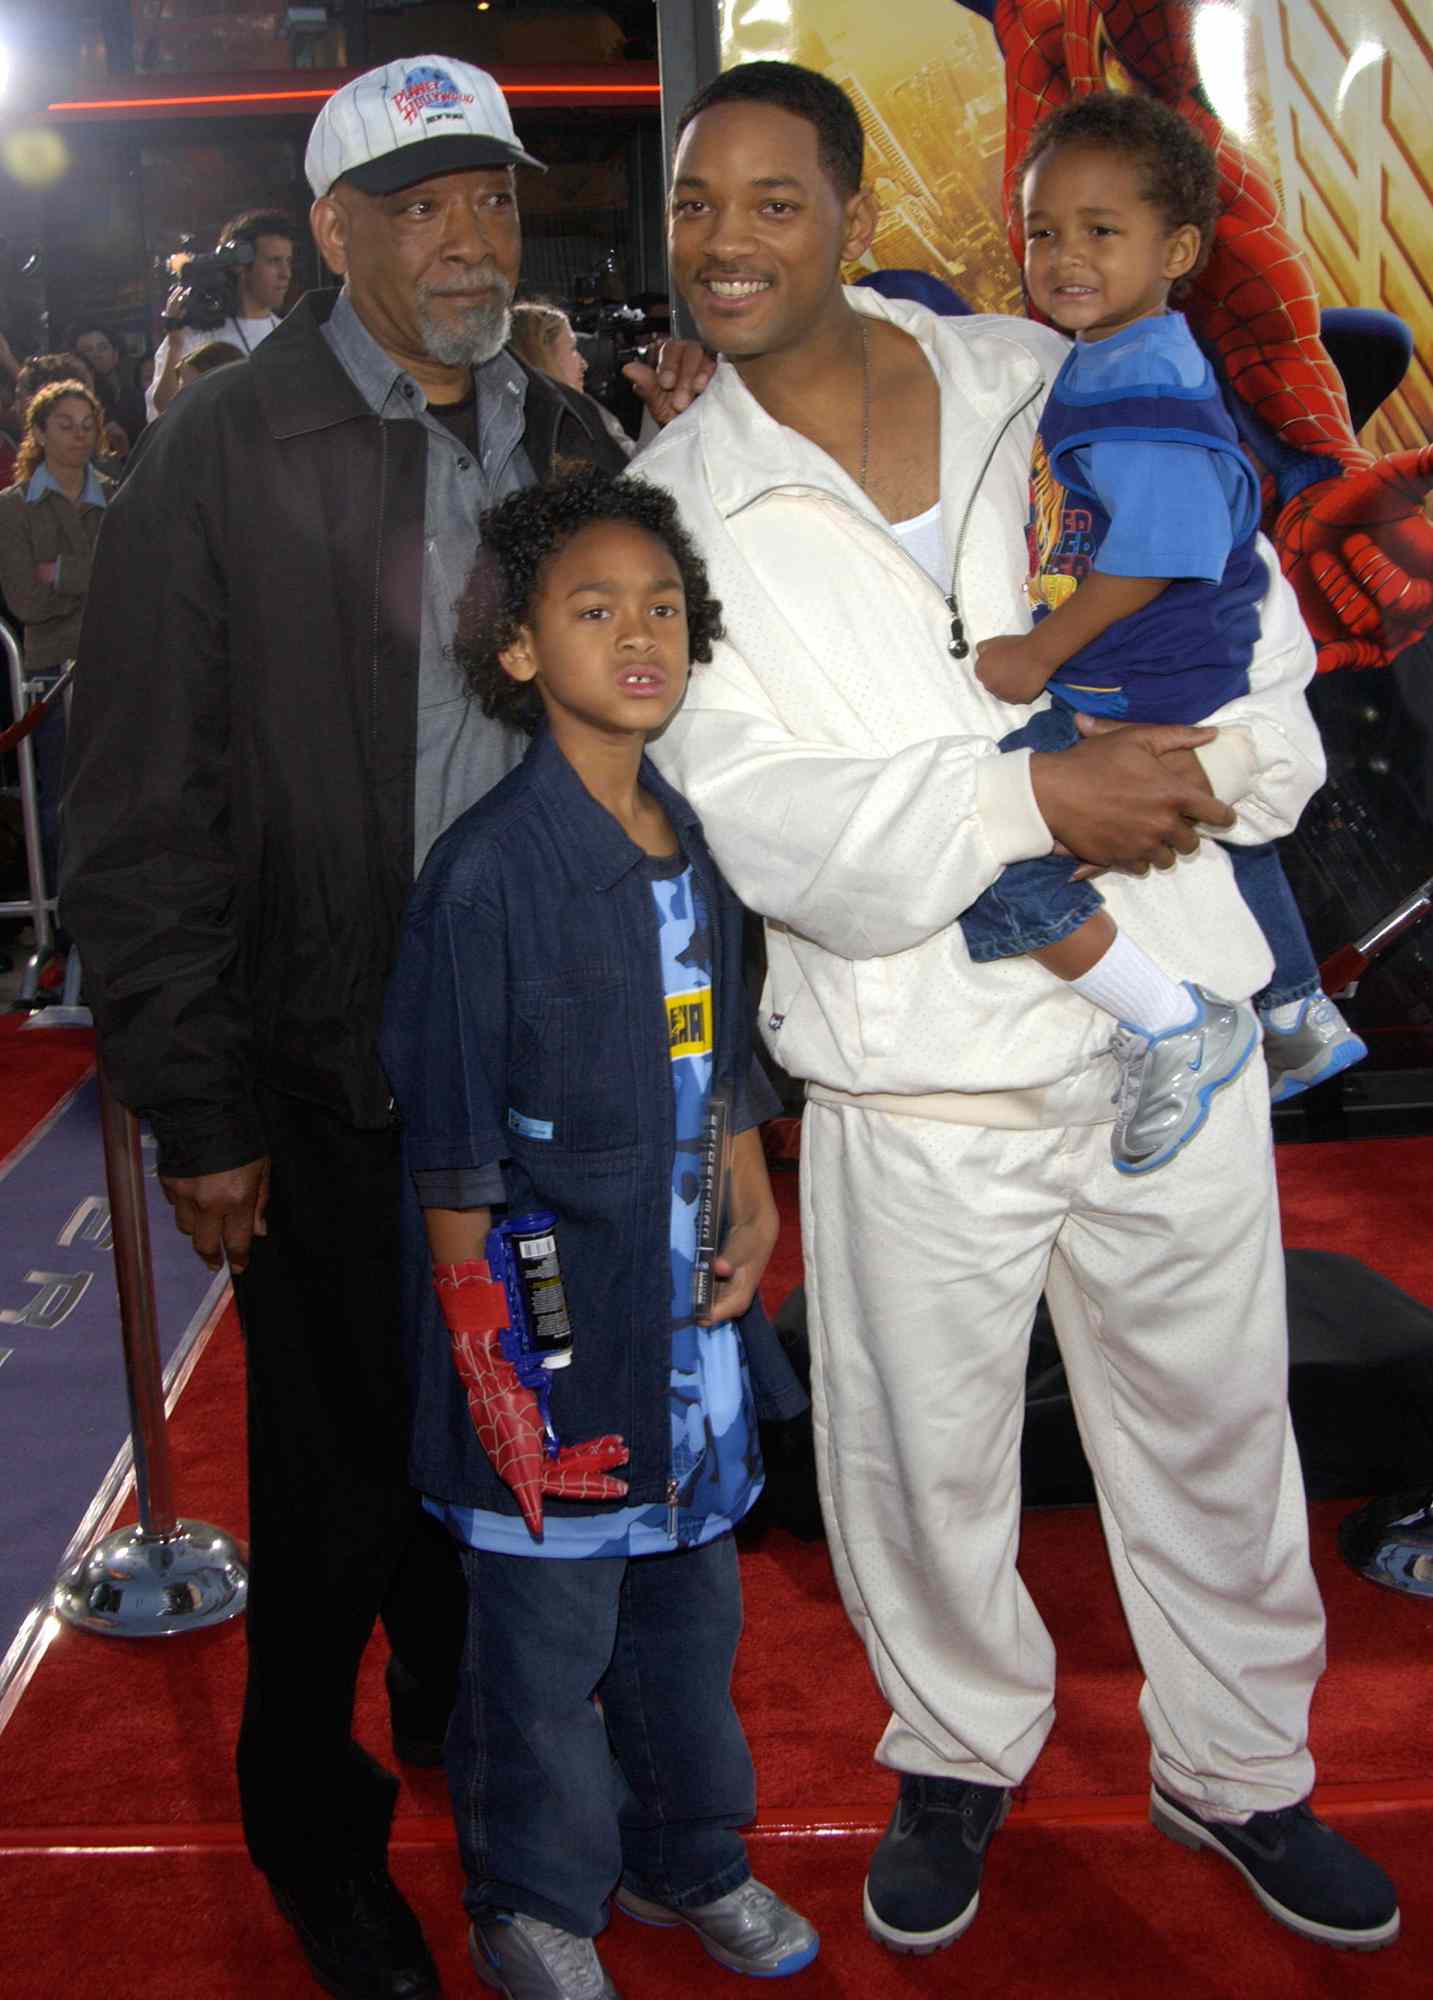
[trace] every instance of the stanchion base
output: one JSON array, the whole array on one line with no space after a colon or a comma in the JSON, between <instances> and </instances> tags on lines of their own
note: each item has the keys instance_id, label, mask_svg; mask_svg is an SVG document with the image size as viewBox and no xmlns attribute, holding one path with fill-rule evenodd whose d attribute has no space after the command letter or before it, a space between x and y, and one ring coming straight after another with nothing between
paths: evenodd
<instances>
[{"instance_id":1,"label":"stanchion base","mask_svg":"<svg viewBox=\"0 0 1433 2000\"><path fill-rule=\"evenodd\" d=\"M201 1522L181 1519L172 1535L145 1534L136 1523L116 1530L99 1541L70 1569L57 1578L50 1608L71 1625L92 1632L131 1638L166 1636L224 1622L244 1611L247 1593L247 1572L236 1542L225 1532Z\"/></svg>"},{"instance_id":2,"label":"stanchion base","mask_svg":"<svg viewBox=\"0 0 1433 2000\"><path fill-rule=\"evenodd\" d=\"M28 1018L17 1032L25 1032L32 1029L76 1028L90 1028L94 1025L92 1013L88 1006L53 1004L31 1010Z\"/></svg>"}]
</instances>

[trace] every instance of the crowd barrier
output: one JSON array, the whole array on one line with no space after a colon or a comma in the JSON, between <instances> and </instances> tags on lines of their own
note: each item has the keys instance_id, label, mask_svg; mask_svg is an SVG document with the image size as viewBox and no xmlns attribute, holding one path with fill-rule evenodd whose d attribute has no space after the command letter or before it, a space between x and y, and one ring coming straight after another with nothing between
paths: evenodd
<instances>
[{"instance_id":1,"label":"crowd barrier","mask_svg":"<svg viewBox=\"0 0 1433 2000\"><path fill-rule=\"evenodd\" d=\"M67 662L54 686L44 693L25 675L20 641L11 627L0 619L0 646L6 655L14 723L0 735L0 756L13 751L17 761L28 895L23 899L0 902L0 918L28 918L33 926L33 946L23 971L17 1004L29 1008L39 1000L40 976L54 949L56 899L46 882L40 829L39 798L32 738L35 729L58 701L69 703L74 667ZM78 957L72 953L67 961L60 1007L77 1014L81 974ZM46 1025L62 1025L52 1009Z\"/></svg>"}]
</instances>

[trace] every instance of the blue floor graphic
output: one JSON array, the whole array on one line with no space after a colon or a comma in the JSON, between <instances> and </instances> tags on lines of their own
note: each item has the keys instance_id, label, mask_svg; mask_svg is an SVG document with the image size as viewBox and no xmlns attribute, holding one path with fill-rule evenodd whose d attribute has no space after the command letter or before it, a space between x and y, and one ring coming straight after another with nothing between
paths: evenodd
<instances>
[{"instance_id":1,"label":"blue floor graphic","mask_svg":"<svg viewBox=\"0 0 1433 2000\"><path fill-rule=\"evenodd\" d=\"M91 1076L0 1168L0 1662L4 1661L34 1605L47 1595L58 1565L130 1431L95 1078ZM144 1142L156 1305L162 1356L166 1370L213 1314L228 1281L207 1271L178 1232L153 1170L152 1143Z\"/></svg>"}]
</instances>

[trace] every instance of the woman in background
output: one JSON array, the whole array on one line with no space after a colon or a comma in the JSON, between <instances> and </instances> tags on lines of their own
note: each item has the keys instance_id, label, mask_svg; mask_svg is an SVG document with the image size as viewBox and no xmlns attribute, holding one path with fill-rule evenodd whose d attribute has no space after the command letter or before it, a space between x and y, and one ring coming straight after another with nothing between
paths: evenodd
<instances>
[{"instance_id":1,"label":"woman in background","mask_svg":"<svg viewBox=\"0 0 1433 2000\"><path fill-rule=\"evenodd\" d=\"M570 320L560 308L543 301L524 301L512 307L510 346L523 362L583 394L588 365L579 348ZM607 431L629 459L637 447L617 418L593 397L586 399L599 414Z\"/></svg>"},{"instance_id":2,"label":"woman in background","mask_svg":"<svg viewBox=\"0 0 1433 2000\"><path fill-rule=\"evenodd\" d=\"M99 527L114 484L93 466L105 422L101 403L86 385L74 379L42 386L29 402L12 485L0 494L0 589L11 614L23 625L25 674L34 695L42 694L75 653ZM64 706L57 705L33 734L46 881L52 892L57 878L59 811L65 740Z\"/></svg>"}]
</instances>

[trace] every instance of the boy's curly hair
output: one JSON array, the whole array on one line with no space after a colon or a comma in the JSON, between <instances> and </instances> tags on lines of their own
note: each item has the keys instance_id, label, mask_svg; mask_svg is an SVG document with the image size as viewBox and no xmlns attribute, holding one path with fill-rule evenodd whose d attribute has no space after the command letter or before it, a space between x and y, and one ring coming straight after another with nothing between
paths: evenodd
<instances>
[{"instance_id":1,"label":"boy's curly hair","mask_svg":"<svg viewBox=\"0 0 1433 2000\"><path fill-rule=\"evenodd\" d=\"M583 467L548 485L530 488L509 497L481 517L479 553L458 608L455 654L484 713L534 735L545 714L536 684L512 680L498 656L517 640L521 627L529 624L545 566L587 527L608 521L631 525L660 541L673 556L683 588L692 663L709 662L714 641L722 637L721 606L711 594L706 569L669 493L636 477L614 477Z\"/></svg>"},{"instance_id":2,"label":"boy's curly hair","mask_svg":"<svg viewBox=\"0 0 1433 2000\"><path fill-rule=\"evenodd\" d=\"M1039 159L1058 147L1082 146L1119 153L1135 162L1142 172L1141 196L1161 213L1170 231L1191 223L1200 232L1200 251L1195 264L1174 288L1178 291L1202 270L1212 252L1215 228L1221 209L1218 166L1212 150L1195 128L1171 107L1157 99L1102 91L1070 100L1035 128L1017 174L1019 183Z\"/></svg>"}]
</instances>

